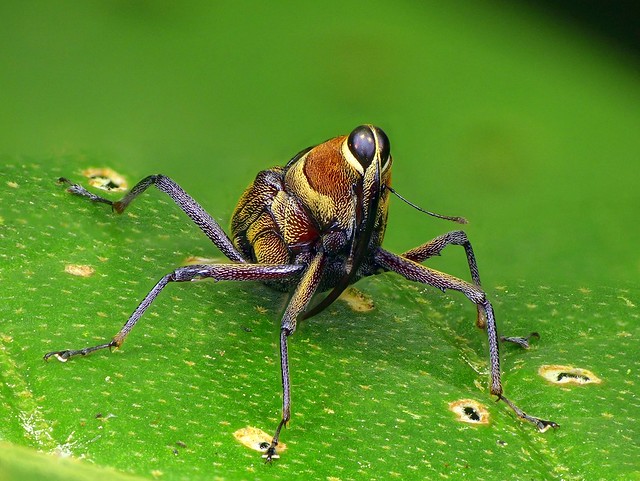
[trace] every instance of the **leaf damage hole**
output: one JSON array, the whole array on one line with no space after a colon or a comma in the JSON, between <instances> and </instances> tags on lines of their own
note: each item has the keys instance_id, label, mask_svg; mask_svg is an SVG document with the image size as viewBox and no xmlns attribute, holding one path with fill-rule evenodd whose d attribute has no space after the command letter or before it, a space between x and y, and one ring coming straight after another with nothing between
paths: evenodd
<instances>
[{"instance_id":1,"label":"leaf damage hole","mask_svg":"<svg viewBox=\"0 0 640 481\"><path fill-rule=\"evenodd\" d=\"M480 416L474 408L469 406L465 406L463 409L464 414L472 421L476 421L477 422L481 420Z\"/></svg>"},{"instance_id":2,"label":"leaf damage hole","mask_svg":"<svg viewBox=\"0 0 640 481\"><path fill-rule=\"evenodd\" d=\"M463 399L455 401L449 403L449 409L457 415L457 421L475 424L489 424L489 413L485 406L474 400L470 399Z\"/></svg>"},{"instance_id":3,"label":"leaf damage hole","mask_svg":"<svg viewBox=\"0 0 640 481\"><path fill-rule=\"evenodd\" d=\"M592 383L598 384L602 382L594 373L586 369L560 365L544 365L539 368L538 373L547 380L555 384L571 384L582 385Z\"/></svg>"},{"instance_id":4,"label":"leaf damage hole","mask_svg":"<svg viewBox=\"0 0 640 481\"><path fill-rule=\"evenodd\" d=\"M249 427L242 428L234 432L233 435L235 439L245 446L258 452L265 453L271 444L272 438L269 434L258 428L247 426ZM278 454L286 450L286 444L279 442L278 445Z\"/></svg>"},{"instance_id":5,"label":"leaf damage hole","mask_svg":"<svg viewBox=\"0 0 640 481\"><path fill-rule=\"evenodd\" d=\"M127 190L128 186L127 182L124 177L112 169L110 168L88 168L81 173L90 180L87 182L92 186L99 189L114 192L123 191Z\"/></svg>"},{"instance_id":6,"label":"leaf damage hole","mask_svg":"<svg viewBox=\"0 0 640 481\"><path fill-rule=\"evenodd\" d=\"M76 276L83 277L89 277L94 274L95 270L94 268L88 265L72 264L67 264L64 269L66 273Z\"/></svg>"}]
</instances>

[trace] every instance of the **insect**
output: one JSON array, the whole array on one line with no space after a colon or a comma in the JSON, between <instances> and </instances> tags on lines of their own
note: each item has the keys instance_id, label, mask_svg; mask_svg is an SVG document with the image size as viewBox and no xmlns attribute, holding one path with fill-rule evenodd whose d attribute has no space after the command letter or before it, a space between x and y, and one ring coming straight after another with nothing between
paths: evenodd
<instances>
[{"instance_id":1,"label":"insect","mask_svg":"<svg viewBox=\"0 0 640 481\"><path fill-rule=\"evenodd\" d=\"M137 196L153 185L171 197L232 263L191 265L177 268L160 279L136 308L119 332L109 342L76 350L63 350L46 353L45 360L54 357L62 361L101 350L120 347L131 330L158 295L169 283L211 278L216 280L261 281L275 288L292 292L281 320L280 339L280 364L282 380L282 416L271 442L263 456L268 462L276 458L281 431L290 419L291 392L289 372L288 338L296 329L297 322L317 314L327 307L350 285L364 277L392 271L410 280L439 288L459 291L477 306L477 326L487 330L490 362L490 393L508 405L517 416L534 424L543 432L557 423L528 415L504 396L501 381L497 329L493 308L482 288L473 249L465 233L459 230L449 232L399 255L381 248L387 223L389 196L391 192L407 202L390 186L392 159L389 139L381 129L372 125L361 125L348 135L336 137L301 151L284 166L261 171L241 196L231 220L231 237L227 235L216 221L174 181L164 175L151 175L142 180L120 200L114 202L94 194L64 178L60 182L69 184L68 191L92 201L109 204L115 212L122 213ZM472 281L468 282L422 265L423 261L437 255L450 244L464 247ZM430 215L463 223L465 219L440 215L425 211ZM326 292L318 301L313 300L315 294ZM525 339L507 338L523 344Z\"/></svg>"}]
</instances>

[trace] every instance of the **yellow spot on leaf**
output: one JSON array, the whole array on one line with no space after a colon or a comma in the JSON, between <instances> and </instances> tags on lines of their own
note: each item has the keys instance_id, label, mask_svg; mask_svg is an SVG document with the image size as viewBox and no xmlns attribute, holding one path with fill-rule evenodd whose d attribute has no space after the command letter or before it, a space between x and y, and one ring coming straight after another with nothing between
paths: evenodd
<instances>
[{"instance_id":1,"label":"yellow spot on leaf","mask_svg":"<svg viewBox=\"0 0 640 481\"><path fill-rule=\"evenodd\" d=\"M88 265L71 264L67 264L64 269L66 273L76 276L84 277L88 277L94 274L95 270L94 268Z\"/></svg>"},{"instance_id":2,"label":"yellow spot on leaf","mask_svg":"<svg viewBox=\"0 0 640 481\"><path fill-rule=\"evenodd\" d=\"M198 265L203 264L207 265L212 264L216 264L224 262L225 258L213 258L197 256L189 256L183 260L182 265Z\"/></svg>"},{"instance_id":3,"label":"yellow spot on leaf","mask_svg":"<svg viewBox=\"0 0 640 481\"><path fill-rule=\"evenodd\" d=\"M449 409L457 415L458 421L474 424L489 424L489 413L485 406L474 400L470 399L462 399L460 400L449 402Z\"/></svg>"},{"instance_id":4,"label":"yellow spot on leaf","mask_svg":"<svg viewBox=\"0 0 640 481\"><path fill-rule=\"evenodd\" d=\"M372 299L357 289L350 287L343 292L340 296L339 299L347 303L347 304L353 311L358 312L366 312L370 311L374 308L374 304Z\"/></svg>"},{"instance_id":5,"label":"yellow spot on leaf","mask_svg":"<svg viewBox=\"0 0 640 481\"><path fill-rule=\"evenodd\" d=\"M233 432L234 438L247 447L256 451L264 453L270 445L273 437L260 429L252 427L246 427ZM279 442L277 446L277 452L280 453L286 449L286 444Z\"/></svg>"},{"instance_id":6,"label":"yellow spot on leaf","mask_svg":"<svg viewBox=\"0 0 640 481\"><path fill-rule=\"evenodd\" d=\"M83 171L82 174L89 179L89 184L94 187L104 190L114 192L127 190L128 186L126 179L121 175L112 169L108 168L88 168Z\"/></svg>"},{"instance_id":7,"label":"yellow spot on leaf","mask_svg":"<svg viewBox=\"0 0 640 481\"><path fill-rule=\"evenodd\" d=\"M547 380L555 384L575 384L580 385L592 383L598 384L602 382L594 373L586 369L560 365L544 365L539 368L538 373Z\"/></svg>"},{"instance_id":8,"label":"yellow spot on leaf","mask_svg":"<svg viewBox=\"0 0 640 481\"><path fill-rule=\"evenodd\" d=\"M619 300L620 299L624 301L626 306L629 307L636 307L636 306L632 301L627 298L623 296L619 296Z\"/></svg>"}]
</instances>

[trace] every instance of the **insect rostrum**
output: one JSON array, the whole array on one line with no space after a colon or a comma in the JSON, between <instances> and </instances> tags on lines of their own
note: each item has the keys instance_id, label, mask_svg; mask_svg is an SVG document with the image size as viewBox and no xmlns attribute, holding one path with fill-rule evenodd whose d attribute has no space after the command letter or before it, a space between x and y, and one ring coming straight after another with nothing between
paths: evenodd
<instances>
[{"instance_id":1,"label":"insect rostrum","mask_svg":"<svg viewBox=\"0 0 640 481\"><path fill-rule=\"evenodd\" d=\"M439 288L460 291L477 306L477 325L487 330L490 352L490 392L511 407L518 416L534 424L542 431L557 426L554 422L529 416L503 395L500 374L497 327L492 306L481 287L479 274L471 245L464 231L452 231L399 255L382 248L387 219L392 163L389 140L383 130L371 125L361 125L346 136L339 136L300 152L284 166L261 171L241 197L232 217L230 238L208 213L175 182L163 175L152 175L142 180L119 201L112 202L62 178L71 193L111 205L115 212L122 213L134 199L152 185L169 195L231 262L226 264L194 265L177 268L159 280L134 311L122 328L110 342L81 349L56 351L45 354L45 360L54 357L64 362L71 357L121 345L130 331L156 297L168 283L210 278L218 280L261 281L273 287L293 292L281 320L280 349L283 396L282 417L264 457L269 461L277 457L277 448L281 430L290 418L290 388L287 344L289 336L295 331L297 321L319 313L334 301L346 287L364 277L392 270L410 280ZM468 282L424 266L420 263L441 252L447 245L461 245L465 250L472 282ZM314 294L327 292L319 301L311 303Z\"/></svg>"}]
</instances>

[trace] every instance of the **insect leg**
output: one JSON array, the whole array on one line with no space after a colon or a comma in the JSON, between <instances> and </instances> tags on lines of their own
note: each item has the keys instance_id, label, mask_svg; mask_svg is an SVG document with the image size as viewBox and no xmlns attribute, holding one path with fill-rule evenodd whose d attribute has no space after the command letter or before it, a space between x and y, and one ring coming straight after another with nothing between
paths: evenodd
<instances>
[{"instance_id":1,"label":"insect leg","mask_svg":"<svg viewBox=\"0 0 640 481\"><path fill-rule=\"evenodd\" d=\"M464 247L473 281L477 286L481 285L478 269L473 250L470 242L465 232L460 230L452 231L437 237L425 243L402 254L402 257L412 260L419 263L429 258L440 254L443 249L449 245L459 245Z\"/></svg>"},{"instance_id":2,"label":"insect leg","mask_svg":"<svg viewBox=\"0 0 640 481\"><path fill-rule=\"evenodd\" d=\"M478 268L472 246L465 232L458 229L458 231L452 231L437 237L428 242L410 250L402 254L403 257L411 260L420 263L429 258L440 254L443 249L449 245L459 245L464 247L465 252L473 283L480 288L481 284ZM478 304L478 313L476 325L481 328L486 327L486 313L482 307Z\"/></svg>"},{"instance_id":3,"label":"insect leg","mask_svg":"<svg viewBox=\"0 0 640 481\"><path fill-rule=\"evenodd\" d=\"M312 260L301 277L300 282L297 286L286 308L281 323L280 346L281 369L283 393L283 400L282 417L277 427L271 444L263 456L267 463L278 457L276 451L281 430L290 420L291 410L291 396L287 339L295 330L298 315L303 312L313 296L320 282L325 262L325 254L320 251Z\"/></svg>"},{"instance_id":4,"label":"insect leg","mask_svg":"<svg viewBox=\"0 0 640 481\"><path fill-rule=\"evenodd\" d=\"M158 295L169 282L179 282L192 281L205 278L212 278L216 280L261 281L281 279L297 275L304 267L300 265L237 264L221 264L219 265L196 265L181 267L166 275L153 287L134 311L121 329L110 342L75 350L66 350L49 352L43 356L45 360L54 357L63 362L72 357L79 355L83 356L96 351L108 348L120 347L129 333Z\"/></svg>"},{"instance_id":5,"label":"insect leg","mask_svg":"<svg viewBox=\"0 0 640 481\"><path fill-rule=\"evenodd\" d=\"M430 285L443 290L449 289L459 291L477 305L482 307L486 315L487 321L486 325L489 344L490 364L490 392L504 402L515 412L517 416L536 425L540 431L544 431L551 427L558 427L555 422L545 420L528 415L503 395L501 380L497 327L492 306L483 290L477 286L452 276L424 266L414 261L378 248L375 254L375 260L382 268L393 271L410 280Z\"/></svg>"},{"instance_id":6,"label":"insect leg","mask_svg":"<svg viewBox=\"0 0 640 481\"><path fill-rule=\"evenodd\" d=\"M176 183L172 179L160 174L147 176L139 182L119 201L112 201L89 192L83 187L64 178L60 178L59 182L69 184L68 191L74 194L87 198L92 201L111 205L113 210L118 213L122 213L133 200L150 186L154 185L160 190L170 196L173 200L211 240L222 253L232 261L241 262L246 262L241 253L234 247L232 242L220 226L204 209L201 205L190 196Z\"/></svg>"}]
</instances>

